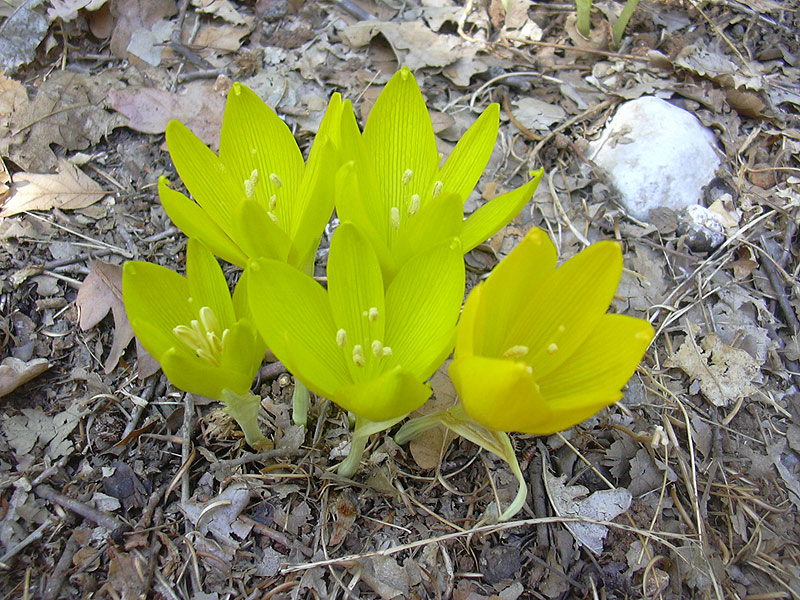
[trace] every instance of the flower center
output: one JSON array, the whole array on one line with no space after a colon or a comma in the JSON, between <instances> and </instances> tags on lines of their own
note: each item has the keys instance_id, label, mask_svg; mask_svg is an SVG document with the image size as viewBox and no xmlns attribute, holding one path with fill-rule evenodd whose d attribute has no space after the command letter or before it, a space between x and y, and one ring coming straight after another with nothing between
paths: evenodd
<instances>
[{"instance_id":1,"label":"flower center","mask_svg":"<svg viewBox=\"0 0 800 600\"><path fill-rule=\"evenodd\" d=\"M372 355L377 359L393 356L391 347L385 345L369 330L373 329L368 325L367 330L368 337L360 343L355 343L352 347L351 351L353 364L361 368L366 366L370 354L364 350L365 346L370 350ZM348 336L346 329L340 328L336 333L336 343L347 354ZM377 307L371 307L361 312L363 317L371 324L377 322L380 316Z\"/></svg>"},{"instance_id":2,"label":"flower center","mask_svg":"<svg viewBox=\"0 0 800 600\"><path fill-rule=\"evenodd\" d=\"M220 366L220 359L225 346L228 329L222 330L216 316L210 307L205 306L199 310L199 320L192 320L189 326L183 325L178 325L173 330L174 335L199 358L214 366Z\"/></svg>"}]
</instances>

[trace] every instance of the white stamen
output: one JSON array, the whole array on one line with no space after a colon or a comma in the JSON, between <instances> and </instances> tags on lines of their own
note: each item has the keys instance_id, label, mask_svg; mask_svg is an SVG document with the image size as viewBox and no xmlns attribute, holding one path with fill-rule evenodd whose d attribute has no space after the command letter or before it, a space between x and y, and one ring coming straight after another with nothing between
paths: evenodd
<instances>
[{"instance_id":1,"label":"white stamen","mask_svg":"<svg viewBox=\"0 0 800 600\"><path fill-rule=\"evenodd\" d=\"M339 347L344 348L346 344L347 338L345 329L338 329L336 336L336 342Z\"/></svg>"},{"instance_id":2,"label":"white stamen","mask_svg":"<svg viewBox=\"0 0 800 600\"><path fill-rule=\"evenodd\" d=\"M270 173L269 178L272 183L276 189L280 189L282 186L282 181L278 175L274 173Z\"/></svg>"},{"instance_id":3,"label":"white stamen","mask_svg":"<svg viewBox=\"0 0 800 600\"><path fill-rule=\"evenodd\" d=\"M364 367L366 362L362 346L357 344L353 348L353 362L359 367Z\"/></svg>"},{"instance_id":4,"label":"white stamen","mask_svg":"<svg viewBox=\"0 0 800 600\"><path fill-rule=\"evenodd\" d=\"M274 195L271 195L268 201L268 207L269 211L274 211L276 207L277 201L277 196L273 194Z\"/></svg>"},{"instance_id":5,"label":"white stamen","mask_svg":"<svg viewBox=\"0 0 800 600\"><path fill-rule=\"evenodd\" d=\"M213 332L218 334L220 331L220 325L212 309L207 306L205 306L200 309L199 314L202 325L207 332Z\"/></svg>"},{"instance_id":6,"label":"white stamen","mask_svg":"<svg viewBox=\"0 0 800 600\"><path fill-rule=\"evenodd\" d=\"M551 343L547 348L547 352L550 354L554 354L558 349L558 347L556 343Z\"/></svg>"},{"instance_id":7,"label":"white stamen","mask_svg":"<svg viewBox=\"0 0 800 600\"><path fill-rule=\"evenodd\" d=\"M392 351L391 347L387 346L384 346L383 349L382 353L383 357L388 357L392 356Z\"/></svg>"},{"instance_id":8,"label":"white stamen","mask_svg":"<svg viewBox=\"0 0 800 600\"><path fill-rule=\"evenodd\" d=\"M442 193L443 189L443 183L441 180L437 180L434 184L433 186L432 197L435 198L439 196Z\"/></svg>"},{"instance_id":9,"label":"white stamen","mask_svg":"<svg viewBox=\"0 0 800 600\"><path fill-rule=\"evenodd\" d=\"M275 214L271 211L268 211L268 214L271 219L277 224L279 224L279 221Z\"/></svg>"},{"instance_id":10,"label":"white stamen","mask_svg":"<svg viewBox=\"0 0 800 600\"><path fill-rule=\"evenodd\" d=\"M367 315L370 322L376 322L379 316L379 313L377 308L375 307L371 307L368 311Z\"/></svg>"},{"instance_id":11,"label":"white stamen","mask_svg":"<svg viewBox=\"0 0 800 600\"><path fill-rule=\"evenodd\" d=\"M521 358L527 355L529 351L529 347L522 345L515 345L505 351L502 358Z\"/></svg>"},{"instance_id":12,"label":"white stamen","mask_svg":"<svg viewBox=\"0 0 800 600\"><path fill-rule=\"evenodd\" d=\"M566 329L567 328L563 325L559 325L558 327L558 331L559 333L563 333Z\"/></svg>"},{"instance_id":13,"label":"white stamen","mask_svg":"<svg viewBox=\"0 0 800 600\"><path fill-rule=\"evenodd\" d=\"M420 196L417 194L413 194L411 197L408 208L408 214L411 216L415 215L418 211L420 207Z\"/></svg>"},{"instance_id":14,"label":"white stamen","mask_svg":"<svg viewBox=\"0 0 800 600\"><path fill-rule=\"evenodd\" d=\"M378 340L374 340L371 345L372 351L375 357L379 358L383 356L383 352L384 348L382 342Z\"/></svg>"},{"instance_id":15,"label":"white stamen","mask_svg":"<svg viewBox=\"0 0 800 600\"><path fill-rule=\"evenodd\" d=\"M410 182L412 178L414 173L411 169L406 169L403 174L401 180L402 184L407 186Z\"/></svg>"},{"instance_id":16,"label":"white stamen","mask_svg":"<svg viewBox=\"0 0 800 600\"><path fill-rule=\"evenodd\" d=\"M400 223L400 215L399 211L397 207L392 207L390 211L390 219L391 225L395 230L399 229Z\"/></svg>"}]
</instances>

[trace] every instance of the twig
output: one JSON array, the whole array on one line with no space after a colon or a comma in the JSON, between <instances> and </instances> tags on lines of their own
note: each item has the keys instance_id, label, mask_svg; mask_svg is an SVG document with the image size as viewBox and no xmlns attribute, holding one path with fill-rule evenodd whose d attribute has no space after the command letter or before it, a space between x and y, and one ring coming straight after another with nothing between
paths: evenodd
<instances>
[{"instance_id":1,"label":"twig","mask_svg":"<svg viewBox=\"0 0 800 600\"><path fill-rule=\"evenodd\" d=\"M9 561L13 558L26 547L42 538L46 529L47 529L54 525L54 522L48 519L29 535L11 548L0 557L0 569L10 569Z\"/></svg>"},{"instance_id":2,"label":"twig","mask_svg":"<svg viewBox=\"0 0 800 600\"><path fill-rule=\"evenodd\" d=\"M121 541L123 534L131 529L129 525L116 517L100 511L92 507L57 492L48 485L39 485L34 488L34 492L42 498L59 505L105 528L110 532L112 539L116 542Z\"/></svg>"},{"instance_id":3,"label":"twig","mask_svg":"<svg viewBox=\"0 0 800 600\"><path fill-rule=\"evenodd\" d=\"M191 439L194 413L194 396L191 394L184 394L183 434L182 455L182 463L187 464L193 451ZM181 482L181 500L183 504L187 503L191 494L189 472L188 468L183 471Z\"/></svg>"},{"instance_id":4,"label":"twig","mask_svg":"<svg viewBox=\"0 0 800 600\"><path fill-rule=\"evenodd\" d=\"M78 544L73 533L68 539L61 556L58 561L48 581L43 595L41 600L56 600L63 585L66 578L67 571L72 567L72 560L78 548Z\"/></svg>"},{"instance_id":5,"label":"twig","mask_svg":"<svg viewBox=\"0 0 800 600\"><path fill-rule=\"evenodd\" d=\"M614 98L615 99L607 99L572 117L551 131L534 147L529 156L529 164L533 163L537 157L539 152L545 144L549 142L557 134L589 116L606 108L615 105L622 100Z\"/></svg>"},{"instance_id":6,"label":"twig","mask_svg":"<svg viewBox=\"0 0 800 600\"><path fill-rule=\"evenodd\" d=\"M213 472L222 469L232 468L253 462L265 461L273 458L284 457L301 456L306 453L298 449L275 449L256 454L248 454L236 459L222 460L210 466Z\"/></svg>"},{"instance_id":7,"label":"twig","mask_svg":"<svg viewBox=\"0 0 800 600\"><path fill-rule=\"evenodd\" d=\"M333 4L337 6L348 13L352 16L361 21L376 20L376 17L359 6L350 0L333 0Z\"/></svg>"}]
</instances>

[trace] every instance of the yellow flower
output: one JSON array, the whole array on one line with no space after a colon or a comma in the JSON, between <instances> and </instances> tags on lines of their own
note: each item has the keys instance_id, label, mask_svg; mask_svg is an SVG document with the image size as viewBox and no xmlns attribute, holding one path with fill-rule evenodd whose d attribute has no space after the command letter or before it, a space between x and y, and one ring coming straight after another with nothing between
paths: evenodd
<instances>
[{"instance_id":1,"label":"yellow flower","mask_svg":"<svg viewBox=\"0 0 800 600\"><path fill-rule=\"evenodd\" d=\"M556 249L543 231L534 228L488 278L471 291L460 319L454 359L448 370L466 413L476 422L490 429L535 434L548 434L569 428L615 402L622 396L621 389L631 376L653 337L652 326L642 319L606 313L615 293L622 271L622 255L618 244L608 241L594 244L557 268Z\"/></svg>"},{"instance_id":2,"label":"yellow flower","mask_svg":"<svg viewBox=\"0 0 800 600\"><path fill-rule=\"evenodd\" d=\"M513 517L523 506L528 489L506 432L549 434L569 428L617 401L622 395L621 390L637 366L653 336L653 329L646 320L607 313L622 273L622 255L618 244L606 241L594 244L557 268L557 250L544 232L534 228L489 277L470 291L458 325L454 357L448 371L461 401L454 408L408 421L396 434L397 444L403 444L430 428L441 424L507 461L521 485L514 501L499 516L499 521Z\"/></svg>"}]
</instances>

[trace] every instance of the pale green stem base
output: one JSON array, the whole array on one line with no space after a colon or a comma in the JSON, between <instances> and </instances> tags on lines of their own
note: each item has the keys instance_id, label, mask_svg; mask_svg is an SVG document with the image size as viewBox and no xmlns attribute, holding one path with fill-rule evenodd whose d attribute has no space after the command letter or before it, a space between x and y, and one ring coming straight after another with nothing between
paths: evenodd
<instances>
[{"instance_id":1,"label":"pale green stem base","mask_svg":"<svg viewBox=\"0 0 800 600\"><path fill-rule=\"evenodd\" d=\"M295 379L295 385L292 400L292 408L293 406L292 418L295 425L303 427L307 426L308 410L310 402L310 394L308 389L299 380Z\"/></svg>"},{"instance_id":2,"label":"pale green stem base","mask_svg":"<svg viewBox=\"0 0 800 600\"><path fill-rule=\"evenodd\" d=\"M527 495L527 485L509 437L505 432L490 430L472 421L459 404L450 409L410 420L401 427L395 437L395 441L401 445L413 439L425 431L437 425L443 425L455 433L473 442L507 462L512 472L520 483L516 496L510 505L501 514L499 505L497 509L499 514L498 521L504 521L510 519L520 511L524 505Z\"/></svg>"},{"instance_id":3,"label":"pale green stem base","mask_svg":"<svg viewBox=\"0 0 800 600\"><path fill-rule=\"evenodd\" d=\"M225 405L224 411L236 421L244 433L246 442L253 448L258 449L267 441L260 429L258 423L258 415L260 407L261 399L251 393L239 394L227 389L222 389L222 401Z\"/></svg>"},{"instance_id":4,"label":"pale green stem base","mask_svg":"<svg viewBox=\"0 0 800 600\"><path fill-rule=\"evenodd\" d=\"M627 0L627 1L619 17L614 24L612 28L612 46L615 50L619 48L626 27L640 0Z\"/></svg>"},{"instance_id":5,"label":"pale green stem base","mask_svg":"<svg viewBox=\"0 0 800 600\"><path fill-rule=\"evenodd\" d=\"M578 31L583 37L589 39L591 32L591 16L592 0L576 0L576 27Z\"/></svg>"},{"instance_id":6,"label":"pale green stem base","mask_svg":"<svg viewBox=\"0 0 800 600\"><path fill-rule=\"evenodd\" d=\"M351 447L347 457L338 465L337 472L340 476L350 478L357 472L359 466L368 442L370 436L381 431L387 430L407 416L403 415L394 419L378 422L373 422L357 416L355 427L352 434L351 443Z\"/></svg>"}]
</instances>

